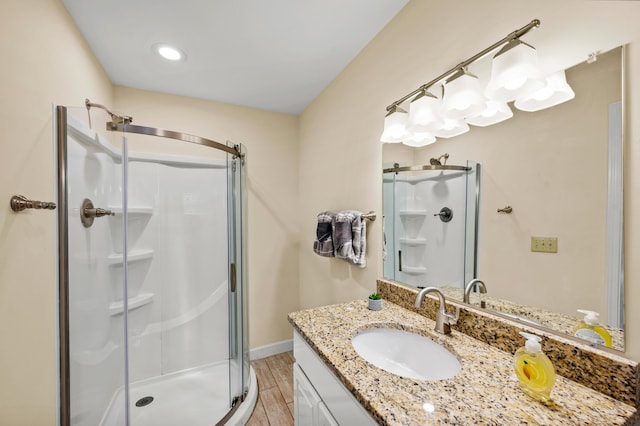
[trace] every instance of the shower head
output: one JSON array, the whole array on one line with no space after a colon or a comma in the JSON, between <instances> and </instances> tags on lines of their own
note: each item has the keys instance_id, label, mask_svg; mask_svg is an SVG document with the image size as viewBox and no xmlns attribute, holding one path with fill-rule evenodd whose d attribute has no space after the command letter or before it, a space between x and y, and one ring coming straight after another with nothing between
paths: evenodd
<instances>
[{"instance_id":1,"label":"shower head","mask_svg":"<svg viewBox=\"0 0 640 426\"><path fill-rule=\"evenodd\" d=\"M446 153L437 158L431 158L430 160L430 164L433 165L446 165L446 162L449 157L449 155L450 154ZM443 158L444 158L444 161L443 162L439 161Z\"/></svg>"}]
</instances>

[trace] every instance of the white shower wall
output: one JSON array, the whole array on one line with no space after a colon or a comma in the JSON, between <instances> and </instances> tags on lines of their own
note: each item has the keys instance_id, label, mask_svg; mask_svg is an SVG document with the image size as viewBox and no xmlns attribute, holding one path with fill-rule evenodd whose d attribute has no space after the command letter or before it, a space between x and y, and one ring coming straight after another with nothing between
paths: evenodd
<instances>
[{"instance_id":1,"label":"white shower wall","mask_svg":"<svg viewBox=\"0 0 640 426\"><path fill-rule=\"evenodd\" d=\"M169 156L148 155L130 152L128 171L128 283L129 383L182 370L227 360L229 356L228 305L227 200L227 172L223 161ZM70 324L71 380L73 425L97 425L117 392L124 386L124 344L122 226L122 169L119 153L106 141L79 123L74 124L81 131L69 133L69 216ZM114 210L117 216L96 218L91 228L81 227L78 208L84 198L91 198L95 206ZM228 386L227 382L214 385Z\"/></svg>"}]
</instances>

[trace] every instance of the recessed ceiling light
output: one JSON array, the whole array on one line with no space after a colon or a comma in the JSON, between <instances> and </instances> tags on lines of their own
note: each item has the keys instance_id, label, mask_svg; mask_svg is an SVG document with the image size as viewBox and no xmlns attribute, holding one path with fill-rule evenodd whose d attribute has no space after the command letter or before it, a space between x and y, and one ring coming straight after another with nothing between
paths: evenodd
<instances>
[{"instance_id":1,"label":"recessed ceiling light","mask_svg":"<svg viewBox=\"0 0 640 426\"><path fill-rule=\"evenodd\" d=\"M163 43L153 45L153 50L158 54L165 59L172 61L182 61L186 60L186 54L181 50L173 46Z\"/></svg>"}]
</instances>

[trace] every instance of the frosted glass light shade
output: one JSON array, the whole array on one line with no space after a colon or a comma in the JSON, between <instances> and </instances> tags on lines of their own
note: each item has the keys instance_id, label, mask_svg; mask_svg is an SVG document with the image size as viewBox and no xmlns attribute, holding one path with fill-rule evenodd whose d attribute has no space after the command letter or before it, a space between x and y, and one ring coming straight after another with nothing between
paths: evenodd
<instances>
[{"instance_id":1,"label":"frosted glass light shade","mask_svg":"<svg viewBox=\"0 0 640 426\"><path fill-rule=\"evenodd\" d=\"M444 83L444 93L441 111L443 117L453 119L460 119L466 117L475 115L483 109L485 101L478 78L472 74L460 70Z\"/></svg>"},{"instance_id":2,"label":"frosted glass light shade","mask_svg":"<svg viewBox=\"0 0 640 426\"><path fill-rule=\"evenodd\" d=\"M513 113L509 106L505 102L501 102L493 100L486 101L486 108L476 116L467 118L466 122L471 125L483 127L498 123L513 117Z\"/></svg>"},{"instance_id":3,"label":"frosted glass light shade","mask_svg":"<svg viewBox=\"0 0 640 426\"><path fill-rule=\"evenodd\" d=\"M547 85L528 96L516 100L514 104L518 109L531 112L536 111L554 106L572 99L575 97L575 93L566 81L566 77L564 69L548 76L545 80Z\"/></svg>"},{"instance_id":4,"label":"frosted glass light shade","mask_svg":"<svg viewBox=\"0 0 640 426\"><path fill-rule=\"evenodd\" d=\"M488 98L504 102L509 102L528 95L544 87L545 83L539 70L537 54L535 49L517 39L510 42L500 51L493 58L492 65L491 78L487 86L485 94Z\"/></svg>"},{"instance_id":5,"label":"frosted glass light shade","mask_svg":"<svg viewBox=\"0 0 640 426\"><path fill-rule=\"evenodd\" d=\"M408 113L399 107L395 107L389 111L389 112L385 118L384 123L384 129L381 138L381 142L392 143L398 143L402 141L406 134L406 125L408 117Z\"/></svg>"},{"instance_id":6,"label":"frosted glass light shade","mask_svg":"<svg viewBox=\"0 0 640 426\"><path fill-rule=\"evenodd\" d=\"M443 122L439 112L440 106L440 102L438 98L429 92L422 91L411 101L409 110L408 129L409 132L428 133L433 131L441 126Z\"/></svg>"},{"instance_id":7,"label":"frosted glass light shade","mask_svg":"<svg viewBox=\"0 0 640 426\"><path fill-rule=\"evenodd\" d=\"M425 132L413 132L410 136L405 138L402 142L403 144L414 147L420 147L428 145L435 142L436 138L432 134Z\"/></svg>"},{"instance_id":8,"label":"frosted glass light shade","mask_svg":"<svg viewBox=\"0 0 640 426\"><path fill-rule=\"evenodd\" d=\"M468 124L464 120L460 119L456 119L444 118L442 127L434 132L435 137L449 138L457 136L467 132L470 130Z\"/></svg>"}]
</instances>

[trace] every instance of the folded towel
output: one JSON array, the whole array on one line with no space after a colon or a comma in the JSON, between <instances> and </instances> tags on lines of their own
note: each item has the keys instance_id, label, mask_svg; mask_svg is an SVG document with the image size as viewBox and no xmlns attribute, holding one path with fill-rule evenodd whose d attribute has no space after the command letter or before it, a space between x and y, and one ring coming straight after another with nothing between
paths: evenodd
<instances>
[{"instance_id":1,"label":"folded towel","mask_svg":"<svg viewBox=\"0 0 640 426\"><path fill-rule=\"evenodd\" d=\"M336 214L328 211L318 214L317 219L316 239L313 244L313 248L314 252L321 256L328 257L334 257L333 230L333 222Z\"/></svg>"},{"instance_id":2,"label":"folded towel","mask_svg":"<svg viewBox=\"0 0 640 426\"><path fill-rule=\"evenodd\" d=\"M333 230L333 240L335 256L344 260L351 264L364 268L366 265L366 221L362 216L362 212L350 210L351 211L342 211L335 215Z\"/></svg>"}]
</instances>

